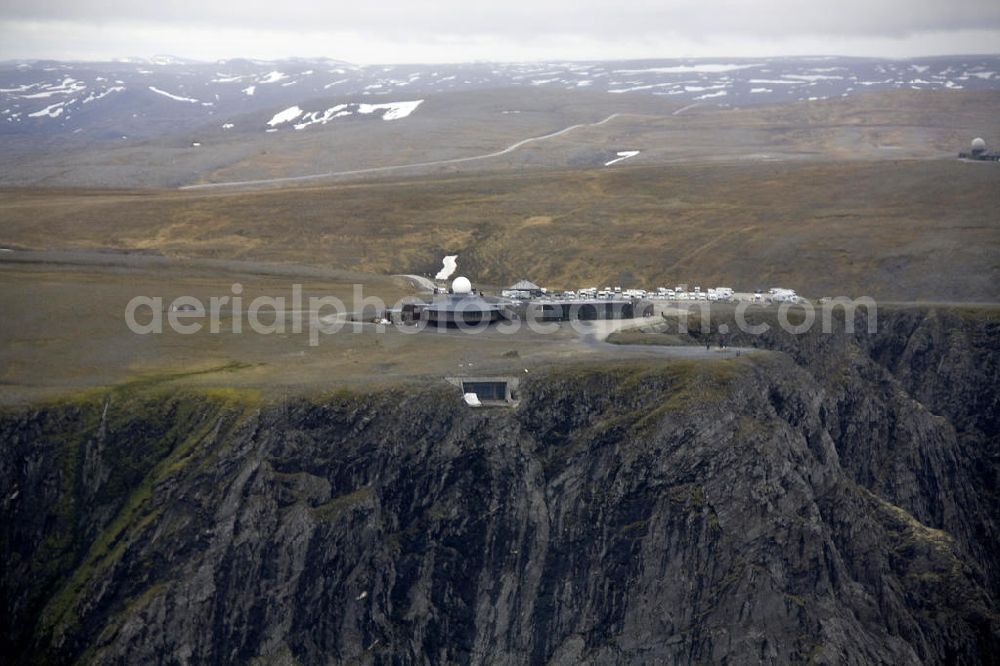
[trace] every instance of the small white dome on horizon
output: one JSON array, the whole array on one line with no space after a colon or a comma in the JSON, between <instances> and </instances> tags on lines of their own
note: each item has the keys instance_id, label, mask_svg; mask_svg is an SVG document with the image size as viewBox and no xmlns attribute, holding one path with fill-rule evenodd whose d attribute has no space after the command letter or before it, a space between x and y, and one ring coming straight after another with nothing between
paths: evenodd
<instances>
[{"instance_id":1,"label":"small white dome on horizon","mask_svg":"<svg viewBox=\"0 0 1000 666\"><path fill-rule=\"evenodd\" d=\"M469 294L472 290L472 285L468 278L461 276L454 279L452 283L452 290L454 294Z\"/></svg>"},{"instance_id":2,"label":"small white dome on horizon","mask_svg":"<svg viewBox=\"0 0 1000 666\"><path fill-rule=\"evenodd\" d=\"M986 145L985 141L981 138L977 137L971 143L971 149L974 151L983 151L986 149Z\"/></svg>"}]
</instances>

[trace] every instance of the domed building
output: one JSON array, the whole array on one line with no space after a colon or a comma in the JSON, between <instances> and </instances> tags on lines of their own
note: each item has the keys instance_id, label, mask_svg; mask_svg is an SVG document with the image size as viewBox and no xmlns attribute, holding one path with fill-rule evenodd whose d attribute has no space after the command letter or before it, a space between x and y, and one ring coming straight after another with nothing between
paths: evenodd
<instances>
[{"instance_id":1,"label":"domed building","mask_svg":"<svg viewBox=\"0 0 1000 666\"><path fill-rule=\"evenodd\" d=\"M1000 161L1000 153L992 153L987 151L987 145L984 139L977 137L971 141L969 153L963 152L959 154L959 159L964 159L980 161L991 161L996 162Z\"/></svg>"},{"instance_id":2,"label":"domed building","mask_svg":"<svg viewBox=\"0 0 1000 666\"><path fill-rule=\"evenodd\" d=\"M440 325L466 325L487 324L503 318L503 304L497 299L480 296L475 293L469 280L461 276L454 279L449 294L436 296L421 312L421 319Z\"/></svg>"}]
</instances>

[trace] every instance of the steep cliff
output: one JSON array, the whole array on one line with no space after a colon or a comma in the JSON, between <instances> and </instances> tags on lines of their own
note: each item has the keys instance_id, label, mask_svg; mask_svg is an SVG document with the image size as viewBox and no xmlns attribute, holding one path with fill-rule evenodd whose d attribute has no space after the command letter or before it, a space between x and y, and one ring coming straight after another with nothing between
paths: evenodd
<instances>
[{"instance_id":1,"label":"steep cliff","mask_svg":"<svg viewBox=\"0 0 1000 666\"><path fill-rule=\"evenodd\" d=\"M376 389L274 404L247 394L128 387L57 404L10 411L0 417L2 649L20 663L344 663L786 663L995 663L1000 657L998 510L997 324L992 319L926 309L899 311L882 318L879 332L797 337L776 333L757 341L775 350L728 361L626 363L554 367L525 381L518 409L472 410L444 383Z\"/></svg>"}]
</instances>

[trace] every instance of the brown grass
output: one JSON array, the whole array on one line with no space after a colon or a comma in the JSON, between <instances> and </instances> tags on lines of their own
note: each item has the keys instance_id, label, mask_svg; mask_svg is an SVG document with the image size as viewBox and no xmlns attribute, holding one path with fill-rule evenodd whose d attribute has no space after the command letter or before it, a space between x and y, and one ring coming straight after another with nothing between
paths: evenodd
<instances>
[{"instance_id":1,"label":"brown grass","mask_svg":"<svg viewBox=\"0 0 1000 666\"><path fill-rule=\"evenodd\" d=\"M639 166L610 169L511 173L228 193L0 190L0 245L39 248L109 248L157 250L171 256L286 261L374 273L436 273L443 255L458 253L460 270L478 283L502 285L524 276L557 288L614 284L657 286L682 282L749 289L782 285L813 296L863 294L895 300L993 301L998 299L1000 238L1000 170L996 165L922 161Z\"/></svg>"}]
</instances>

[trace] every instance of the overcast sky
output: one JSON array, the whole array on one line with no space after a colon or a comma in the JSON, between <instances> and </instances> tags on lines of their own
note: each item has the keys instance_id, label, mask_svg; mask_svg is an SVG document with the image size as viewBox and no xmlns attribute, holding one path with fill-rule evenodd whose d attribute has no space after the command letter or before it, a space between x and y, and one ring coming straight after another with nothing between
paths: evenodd
<instances>
[{"instance_id":1,"label":"overcast sky","mask_svg":"<svg viewBox=\"0 0 1000 666\"><path fill-rule=\"evenodd\" d=\"M435 1L391 0L341 2L337 0L0 0L0 59L45 58L87 60L165 54L208 60L236 57L268 58L324 56L360 63L457 62L476 60L607 59L701 56L844 55L896 57L964 53L1000 53L1000 0L547 0L439 0Z\"/></svg>"}]
</instances>

